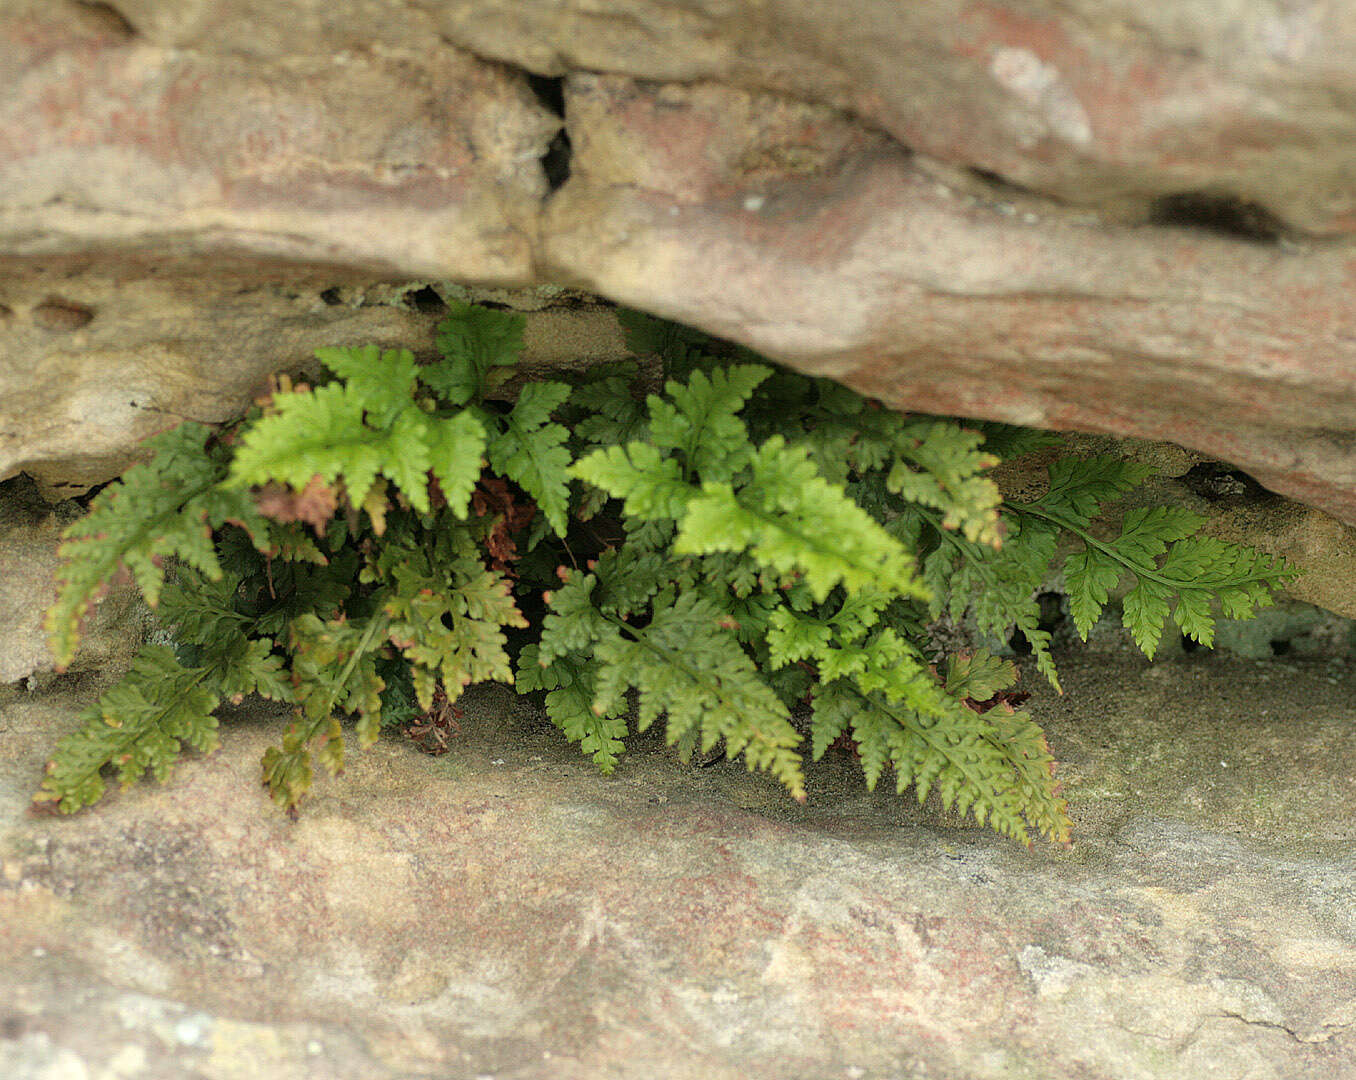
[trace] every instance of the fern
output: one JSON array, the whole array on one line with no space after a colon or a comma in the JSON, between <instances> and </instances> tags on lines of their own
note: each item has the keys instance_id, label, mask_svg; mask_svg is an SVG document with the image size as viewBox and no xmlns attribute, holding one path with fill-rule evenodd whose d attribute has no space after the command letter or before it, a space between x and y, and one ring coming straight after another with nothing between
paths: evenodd
<instances>
[{"instance_id":1,"label":"fern","mask_svg":"<svg viewBox=\"0 0 1356 1080\"><path fill-rule=\"evenodd\" d=\"M946 617L1001 641L1020 629L1039 671L1059 686L1036 599L1064 536L1079 542L1061 566L1076 629L1085 636L1125 576L1134 578L1122 608L1133 639L1152 656L1169 617L1196 641L1211 642L1215 606L1232 618L1252 613L1293 573L1279 561L1198 533L1200 518L1172 507L1134 509L1108 537L1101 512L1148 477L1149 469L1113 458L1057 459L1041 499L1004 505L987 471L999 460L1049 445L1047 435L894 413L838 385L776 369L746 351L629 311L621 315L634 351L664 365L662 393L641 393L639 367L625 364L579 380L528 382L510 399L506 381L523 345L522 316L457 304L437 330L438 358L370 346L318 350L329 377L313 388L280 381L264 408L223 433L190 423L151 442L152 459L109 487L67 535L59 596L47 622L59 661L69 663L86 612L114 573L130 572L176 643L148 647L57 749L39 795L70 812L99 799L110 766L125 784L149 771L163 779L185 745L206 753L217 743L216 706L254 692L294 706L292 725L262 760L262 777L277 803L291 810L313 785L316 762L337 773L348 750L343 716L354 716L360 747L389 727L448 709L467 685L493 679L544 692L548 717L606 773L615 770L630 734L660 723L682 755L721 748L805 798L804 751L817 760L843 739L855 746L868 787L893 771L895 789L929 797L1019 840L1068 838L1070 825L1043 733L1013 702L1017 665L980 648L936 661L927 624ZM535 627L524 614L541 595L547 608Z\"/></svg>"},{"instance_id":2,"label":"fern","mask_svg":"<svg viewBox=\"0 0 1356 1080\"><path fill-rule=\"evenodd\" d=\"M147 441L152 460L133 467L93 505L90 513L67 529L59 554L63 560L57 577L58 597L46 618L46 628L59 670L70 664L79 640L81 622L116 572L127 571L150 606L156 606L163 583L165 559L175 557L212 579L220 579L222 571L212 539L213 529L235 521L256 537L264 533L262 517L249 499L219 488L226 464L221 446L207 447L211 432L203 425L190 422Z\"/></svg>"},{"instance_id":3,"label":"fern","mask_svg":"<svg viewBox=\"0 0 1356 1080\"><path fill-rule=\"evenodd\" d=\"M1156 653L1170 610L1182 634L1203 645L1212 645L1214 625L1213 605L1217 603L1229 618L1246 618L1272 603L1271 592L1296 576L1277 558L1212 537L1196 536L1206 519L1184 508L1163 506L1134 508L1125 514L1119 536L1098 540L1089 529L1106 501L1120 496L1153 475L1152 468L1110 457L1079 458L1068 457L1049 466L1050 490L1036 502L1008 504L1012 511L1038 526L1053 526L1077 537L1083 548L1065 558L1063 572L1074 624L1083 641L1099 618L1112 590L1127 573L1136 581L1123 600L1123 622L1138 647L1151 660Z\"/></svg>"}]
</instances>

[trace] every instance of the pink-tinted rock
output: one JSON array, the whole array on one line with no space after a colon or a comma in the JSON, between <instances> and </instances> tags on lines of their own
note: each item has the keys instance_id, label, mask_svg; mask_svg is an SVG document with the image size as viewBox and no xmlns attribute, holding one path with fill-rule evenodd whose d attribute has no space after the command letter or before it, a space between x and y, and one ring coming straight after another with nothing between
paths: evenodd
<instances>
[{"instance_id":1,"label":"pink-tinted rock","mask_svg":"<svg viewBox=\"0 0 1356 1080\"><path fill-rule=\"evenodd\" d=\"M0 1063L6 1079L88 1075L397 1078L785 1080L789 1077L1106 1078L1264 1077L1336 1080L1356 1061L1356 908L1351 897L1352 679L1315 668L1194 658L1148 668L1096 661L1068 665L1068 698L1039 693L1035 706L1062 761L1078 829L1073 848L1022 848L881 789L869 796L847 753L813 766L807 806L736 763L689 771L642 745L605 779L562 736L505 693L473 693L450 754L432 760L391 739L350 755L345 777L323 780L292 822L258 785L260 753L284 724L257 709L225 718L221 751L180 765L168 784L139 786L76 818L24 818L24 808L51 742L85 700L62 689L0 697Z\"/></svg>"},{"instance_id":2,"label":"pink-tinted rock","mask_svg":"<svg viewBox=\"0 0 1356 1080\"><path fill-rule=\"evenodd\" d=\"M1297 3L1281 9L1214 0L1159 7L1100 0L1063 4L694 0L477 0L456 4L129 0L117 5L11 0L0 23L0 232L0 385L40 395L111 322L89 281L199 275L222 263L273 281L301 262L368 276L512 283L559 279L726 334L790 363L845 379L902 407L1171 440L1245 467L1274 489L1356 523L1356 404L1352 288L1356 264L1356 95L1356 16L1345 5ZM574 174L552 195L541 160L560 122L532 93L528 73L566 79ZM0 477L48 454L3 415ZM81 375L111 400L138 401L135 373L119 366ZM182 362L236 383L256 378L190 346ZM126 461L129 426L114 423L94 461ZM70 418L98 427L98 402ZM54 278L33 295L35 261ZM42 341L38 380L28 334Z\"/></svg>"},{"instance_id":3,"label":"pink-tinted rock","mask_svg":"<svg viewBox=\"0 0 1356 1080\"><path fill-rule=\"evenodd\" d=\"M759 146L766 132L756 128L736 147L718 119L751 107L742 92L709 87L653 89L607 76L572 80L568 109L589 131L576 153L575 178L551 203L544 235L548 269L614 298L743 342L805 370L838 378L901 408L1169 440L1238 464L1273 489L1356 521L1356 252L1345 244L1269 245L1189 229L1112 225L1048 204L984 200L950 187L895 147L852 144L827 110L794 134L799 154L816 165L769 178L741 175L745 151ZM608 148L596 165L589 153L594 144Z\"/></svg>"},{"instance_id":4,"label":"pink-tinted rock","mask_svg":"<svg viewBox=\"0 0 1356 1080\"><path fill-rule=\"evenodd\" d=\"M519 75L435 42L418 55L389 55L373 47L254 60L226 51L169 49L149 44L113 21L36 9L0 19L0 240L7 257L96 252L113 259L120 248L151 249L160 258L243 249L258 258L331 263L415 276L430 273L487 281L520 281L530 277L533 226L546 181L537 162L560 122L537 103Z\"/></svg>"}]
</instances>

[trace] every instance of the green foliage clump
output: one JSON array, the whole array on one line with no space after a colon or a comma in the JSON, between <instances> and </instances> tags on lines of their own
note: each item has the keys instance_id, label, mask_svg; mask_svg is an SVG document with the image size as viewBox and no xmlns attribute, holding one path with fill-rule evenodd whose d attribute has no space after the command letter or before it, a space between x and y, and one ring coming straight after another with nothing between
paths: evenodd
<instances>
[{"instance_id":1,"label":"green foliage clump","mask_svg":"<svg viewBox=\"0 0 1356 1080\"><path fill-rule=\"evenodd\" d=\"M1016 664L978 648L942 658L929 645L929 626L948 616L1002 641L1020 629L1042 674L1059 686L1036 598L1063 536L1080 542L1061 565L1076 629L1085 637L1123 576L1134 576L1123 618L1137 644L1152 657L1170 615L1184 634L1209 645L1215 604L1233 618L1265 605L1290 570L1260 553L1197 534L1202 519L1170 506L1129 511L1114 538L1094 524L1104 505L1147 479L1150 470L1116 458L1059 458L1040 499L1004 505L988 469L1049 442L1038 433L895 413L838 385L775 369L751 354L631 312L623 315L634 352L662 364L662 392L643 394L636 364L595 371L573 383L537 380L505 392L522 344L522 316L459 304L439 327L437 359L372 347L317 350L328 377L315 387L278 380L265 404L221 431L190 422L152 442L153 458L106 489L67 534L59 594L47 625L60 664L71 661L84 615L115 572L130 572L175 643L150 645L54 754L39 796L71 812L100 799L110 765L126 785L149 770L162 780L186 744L205 753L217 744L217 706L253 692L294 706L293 724L263 759L262 779L278 803L292 809L312 785L314 759L338 772L347 746L341 716L354 715L359 745L371 744L384 727L449 707L467 685L493 679L544 692L547 715L607 773L614 769L630 735L663 720L667 739L685 754L721 748L805 798L803 757L850 745L872 788L889 769L898 791L929 795L1010 837L1068 839L1070 825L1043 733L1015 703Z\"/></svg>"}]
</instances>

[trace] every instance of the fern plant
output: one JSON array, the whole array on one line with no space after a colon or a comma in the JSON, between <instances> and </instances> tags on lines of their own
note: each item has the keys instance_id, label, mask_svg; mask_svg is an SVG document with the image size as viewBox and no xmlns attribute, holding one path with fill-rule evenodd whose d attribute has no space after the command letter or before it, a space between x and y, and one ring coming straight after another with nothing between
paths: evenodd
<instances>
[{"instance_id":1,"label":"fern plant","mask_svg":"<svg viewBox=\"0 0 1356 1080\"><path fill-rule=\"evenodd\" d=\"M150 644L56 751L37 797L72 812L101 798L110 767L126 785L149 770L163 779L185 744L204 753L217 745L216 708L251 692L293 704L294 722L262 761L263 783L291 810L312 785L314 759L338 772L347 748L341 716L355 716L359 745L370 744L386 726L448 707L469 684L493 679L544 692L547 715L605 772L613 771L630 735L663 720L667 739L685 754L720 747L805 798L804 758L850 743L872 788L890 770L897 790L939 799L1010 837L1068 839L1070 824L1043 733L1014 703L1017 665L980 648L939 659L929 646L929 625L948 615L1000 640L1021 629L1039 671L1059 687L1036 598L1063 535L1082 542L1062 567L1076 629L1085 637L1124 574L1135 578L1122 610L1133 640L1152 657L1170 614L1184 634L1209 645L1216 602L1230 618L1251 614L1292 571L1259 552L1196 535L1201 519L1170 506L1131 511L1113 539L1093 525L1103 505L1145 480L1149 470L1115 458L1060 458L1040 499L1004 505L987 469L1050 441L1038 433L894 413L838 385L776 369L750 353L635 313L622 313L634 353L659 361L667 377L661 393L641 394L637 365L603 369L575 381L530 381L510 396L503 387L521 350L523 317L461 304L439 325L437 359L371 346L317 351L329 375L315 387L278 378L269 397L238 424L215 430L191 422L154 440L151 459L102 492L65 538L58 596L47 623L59 664L71 662L82 619L114 573L130 572L175 644Z\"/></svg>"}]
</instances>

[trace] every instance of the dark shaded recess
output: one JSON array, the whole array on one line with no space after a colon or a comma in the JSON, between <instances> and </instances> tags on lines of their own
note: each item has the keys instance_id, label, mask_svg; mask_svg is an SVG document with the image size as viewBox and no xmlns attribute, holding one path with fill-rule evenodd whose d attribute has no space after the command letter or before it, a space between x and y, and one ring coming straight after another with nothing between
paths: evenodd
<instances>
[{"instance_id":1,"label":"dark shaded recess","mask_svg":"<svg viewBox=\"0 0 1356 1080\"><path fill-rule=\"evenodd\" d=\"M1223 235L1259 242L1275 243L1285 231L1284 223L1272 212L1260 204L1233 196L1204 192L1188 192L1158 197L1151 203L1149 221L1155 225L1205 229Z\"/></svg>"},{"instance_id":2,"label":"dark shaded recess","mask_svg":"<svg viewBox=\"0 0 1356 1080\"><path fill-rule=\"evenodd\" d=\"M339 306L342 302L341 292L338 286L325 289L318 296L324 304L328 306Z\"/></svg>"},{"instance_id":3,"label":"dark shaded recess","mask_svg":"<svg viewBox=\"0 0 1356 1080\"><path fill-rule=\"evenodd\" d=\"M1269 643L1272 655L1277 657L1288 655L1291 651L1291 642L1286 639L1273 639Z\"/></svg>"},{"instance_id":4,"label":"dark shaded recess","mask_svg":"<svg viewBox=\"0 0 1356 1080\"><path fill-rule=\"evenodd\" d=\"M96 25L113 37L126 40L137 36L137 30L124 14L112 5L101 0L76 0L78 6L86 11L88 21Z\"/></svg>"},{"instance_id":5,"label":"dark shaded recess","mask_svg":"<svg viewBox=\"0 0 1356 1080\"><path fill-rule=\"evenodd\" d=\"M403 300L406 306L421 314L439 314L446 310L447 306L442 296L432 286L425 286L419 289L404 294Z\"/></svg>"},{"instance_id":6,"label":"dark shaded recess","mask_svg":"<svg viewBox=\"0 0 1356 1080\"><path fill-rule=\"evenodd\" d=\"M968 166L966 170L970 175L995 191L1029 195L1034 194L1030 189L1017 184L998 173L978 166Z\"/></svg>"},{"instance_id":7,"label":"dark shaded recess","mask_svg":"<svg viewBox=\"0 0 1356 1080\"><path fill-rule=\"evenodd\" d=\"M1184 653L1191 654L1207 647L1202 645L1184 633L1181 637L1181 647Z\"/></svg>"},{"instance_id":8,"label":"dark shaded recess","mask_svg":"<svg viewBox=\"0 0 1356 1080\"><path fill-rule=\"evenodd\" d=\"M553 138L541 160L550 193L557 190L569 179L572 149L567 130L563 126ZM554 114L564 119L565 115L564 88L564 78L543 76L529 73L527 77L528 84L540 103Z\"/></svg>"},{"instance_id":9,"label":"dark shaded recess","mask_svg":"<svg viewBox=\"0 0 1356 1080\"><path fill-rule=\"evenodd\" d=\"M565 114L564 101L564 77L551 77L528 73L527 78L528 84L540 103L556 115L563 118Z\"/></svg>"},{"instance_id":10,"label":"dark shaded recess","mask_svg":"<svg viewBox=\"0 0 1356 1080\"><path fill-rule=\"evenodd\" d=\"M1226 464L1215 462L1204 462L1193 467L1179 479L1192 493L1211 502L1231 500L1255 502L1271 500L1279 498L1247 474Z\"/></svg>"},{"instance_id":11,"label":"dark shaded recess","mask_svg":"<svg viewBox=\"0 0 1356 1080\"><path fill-rule=\"evenodd\" d=\"M32 310L31 317L34 324L45 330L52 332L68 332L82 328L90 323L94 317L94 310L86 305L57 296L49 296Z\"/></svg>"},{"instance_id":12,"label":"dark shaded recess","mask_svg":"<svg viewBox=\"0 0 1356 1080\"><path fill-rule=\"evenodd\" d=\"M1036 599L1039 608L1038 629L1053 634L1062 626L1067 617L1064 594L1051 591L1039 593ZM1031 654L1032 648L1025 634L1019 629L1015 629L1008 642L1009 647L1017 656L1027 656Z\"/></svg>"}]
</instances>

